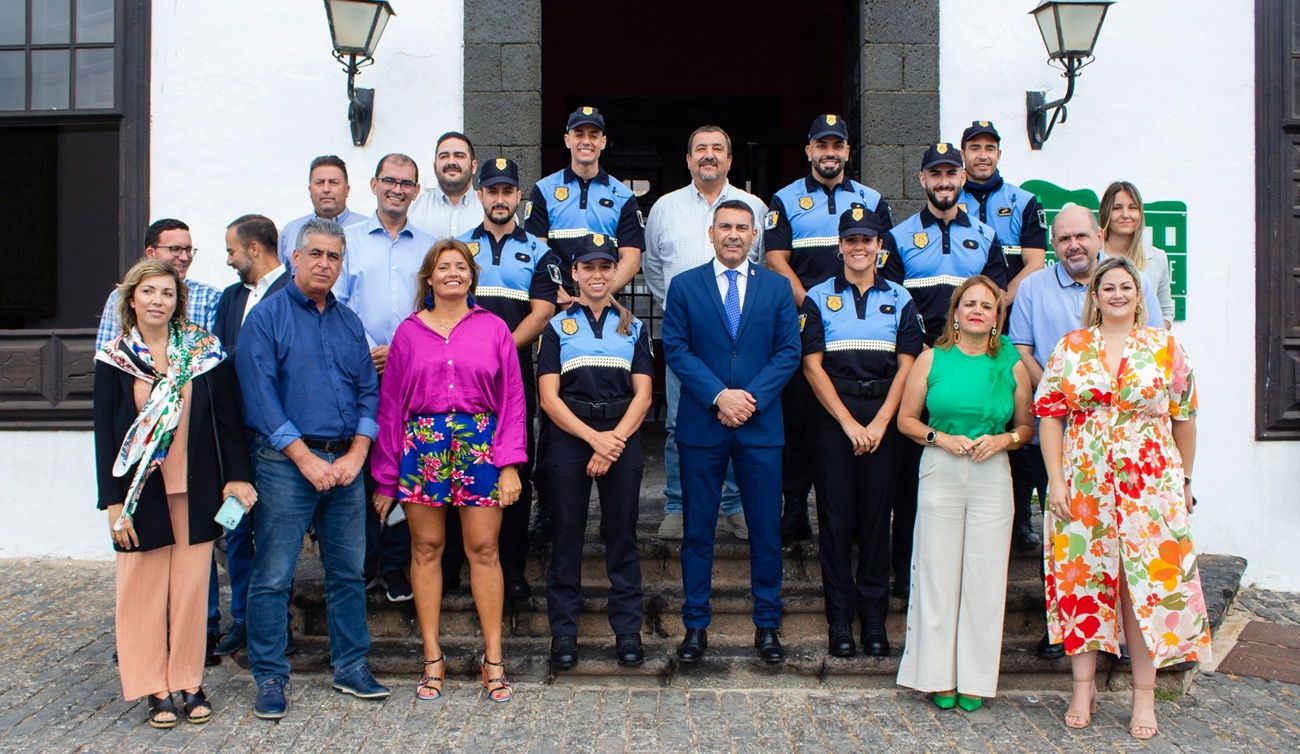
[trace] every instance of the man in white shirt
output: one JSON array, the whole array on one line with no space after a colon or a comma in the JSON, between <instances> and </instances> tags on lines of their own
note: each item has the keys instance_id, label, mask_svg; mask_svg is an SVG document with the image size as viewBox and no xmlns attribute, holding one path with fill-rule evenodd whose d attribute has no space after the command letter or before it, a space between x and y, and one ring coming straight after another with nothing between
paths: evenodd
<instances>
[{"instance_id":1,"label":"man in white shirt","mask_svg":"<svg viewBox=\"0 0 1300 754\"><path fill-rule=\"evenodd\" d=\"M691 184L662 196L652 207L645 230L646 249L642 258L642 273L655 300L662 311L668 286L675 276L714 258L714 249L708 235L715 208L725 200L741 200L751 207L756 217L763 217L768 210L759 198L730 184L727 177L733 160L730 137L718 126L706 125L698 128L689 136L686 163L692 177ZM666 440L664 455L666 477L664 518L658 532L660 539L681 539L683 534L682 491L675 431L681 383L671 369L665 368ZM748 539L748 532L733 471L728 466L722 500L722 512L733 533L740 539ZM748 255L749 262L757 265L762 258L762 234L756 234Z\"/></svg>"},{"instance_id":2,"label":"man in white shirt","mask_svg":"<svg viewBox=\"0 0 1300 754\"><path fill-rule=\"evenodd\" d=\"M479 171L472 144L464 133L452 131L440 136L436 144L434 166L436 186L428 188L411 206L408 218L412 225L433 235L436 240L455 238L476 227L483 219L483 210L476 192L472 190L472 177Z\"/></svg>"},{"instance_id":3,"label":"man in white shirt","mask_svg":"<svg viewBox=\"0 0 1300 754\"><path fill-rule=\"evenodd\" d=\"M334 155L325 155L314 158L309 167L309 194L313 209L312 213L289 221L282 229L278 243L278 257L286 268L292 268L291 256L295 248L300 230L307 221L313 218L329 219L344 227L366 221L366 215L348 209L347 204L350 188L346 164L342 159Z\"/></svg>"}]
</instances>

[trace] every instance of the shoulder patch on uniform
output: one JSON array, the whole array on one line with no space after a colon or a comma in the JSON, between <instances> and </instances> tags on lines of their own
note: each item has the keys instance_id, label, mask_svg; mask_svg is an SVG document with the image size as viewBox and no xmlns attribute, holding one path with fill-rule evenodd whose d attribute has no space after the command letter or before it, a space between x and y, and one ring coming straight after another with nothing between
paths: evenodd
<instances>
[{"instance_id":1,"label":"shoulder patch on uniform","mask_svg":"<svg viewBox=\"0 0 1300 754\"><path fill-rule=\"evenodd\" d=\"M970 249L977 249L979 245L974 239L965 239L963 242L963 246Z\"/></svg>"},{"instance_id":2,"label":"shoulder patch on uniform","mask_svg":"<svg viewBox=\"0 0 1300 754\"><path fill-rule=\"evenodd\" d=\"M643 230L646 226L646 221L642 212L639 208L636 212L637 219L640 226Z\"/></svg>"},{"instance_id":3,"label":"shoulder patch on uniform","mask_svg":"<svg viewBox=\"0 0 1300 754\"><path fill-rule=\"evenodd\" d=\"M468 248L473 255L477 256L480 250L480 246L479 242L470 241L466 244Z\"/></svg>"},{"instance_id":4,"label":"shoulder patch on uniform","mask_svg":"<svg viewBox=\"0 0 1300 754\"><path fill-rule=\"evenodd\" d=\"M578 332L578 324L575 318L567 318L561 321L561 330L565 335L572 336Z\"/></svg>"},{"instance_id":5,"label":"shoulder patch on uniform","mask_svg":"<svg viewBox=\"0 0 1300 754\"><path fill-rule=\"evenodd\" d=\"M808 314L801 313L799 316L799 327L800 333L804 331L807 319Z\"/></svg>"},{"instance_id":6,"label":"shoulder patch on uniform","mask_svg":"<svg viewBox=\"0 0 1300 754\"><path fill-rule=\"evenodd\" d=\"M547 267L548 274L551 281L558 285L562 285L563 281L561 272L559 266L555 264L548 264Z\"/></svg>"},{"instance_id":7,"label":"shoulder patch on uniform","mask_svg":"<svg viewBox=\"0 0 1300 754\"><path fill-rule=\"evenodd\" d=\"M533 208L533 202L530 200L526 200L524 203L524 207L523 216L525 220L529 219Z\"/></svg>"},{"instance_id":8,"label":"shoulder patch on uniform","mask_svg":"<svg viewBox=\"0 0 1300 754\"><path fill-rule=\"evenodd\" d=\"M1047 230L1047 225L1045 217L1045 210L1040 208L1037 212L1037 216L1039 225L1042 229Z\"/></svg>"},{"instance_id":9,"label":"shoulder patch on uniform","mask_svg":"<svg viewBox=\"0 0 1300 754\"><path fill-rule=\"evenodd\" d=\"M772 210L766 213L764 217L764 230L773 230L776 228L780 215L779 211Z\"/></svg>"},{"instance_id":10,"label":"shoulder patch on uniform","mask_svg":"<svg viewBox=\"0 0 1300 754\"><path fill-rule=\"evenodd\" d=\"M998 216L1006 217L1012 215L1012 207L1004 207L997 210Z\"/></svg>"},{"instance_id":11,"label":"shoulder patch on uniform","mask_svg":"<svg viewBox=\"0 0 1300 754\"><path fill-rule=\"evenodd\" d=\"M599 200L599 204L604 207L611 208L615 205L612 199L607 197L604 197Z\"/></svg>"},{"instance_id":12,"label":"shoulder patch on uniform","mask_svg":"<svg viewBox=\"0 0 1300 754\"><path fill-rule=\"evenodd\" d=\"M922 231L913 234L912 241L913 245L918 248L923 248L928 245L929 240L927 232Z\"/></svg>"},{"instance_id":13,"label":"shoulder patch on uniform","mask_svg":"<svg viewBox=\"0 0 1300 754\"><path fill-rule=\"evenodd\" d=\"M569 189L565 186L557 186L553 192L553 197L558 201L565 201L569 195Z\"/></svg>"},{"instance_id":14,"label":"shoulder patch on uniform","mask_svg":"<svg viewBox=\"0 0 1300 754\"><path fill-rule=\"evenodd\" d=\"M886 265L890 253L888 249L882 247L877 253L876 262L876 268L879 270L883 270Z\"/></svg>"},{"instance_id":15,"label":"shoulder patch on uniform","mask_svg":"<svg viewBox=\"0 0 1300 754\"><path fill-rule=\"evenodd\" d=\"M813 208L814 202L811 196L801 196L798 201L798 206L804 210L809 210Z\"/></svg>"},{"instance_id":16,"label":"shoulder patch on uniform","mask_svg":"<svg viewBox=\"0 0 1300 754\"><path fill-rule=\"evenodd\" d=\"M838 312L843 307L843 300L841 296L837 295L829 295L826 299L826 305L829 310L833 312Z\"/></svg>"},{"instance_id":17,"label":"shoulder patch on uniform","mask_svg":"<svg viewBox=\"0 0 1300 754\"><path fill-rule=\"evenodd\" d=\"M955 206L963 212L969 213L968 207L966 202L960 202Z\"/></svg>"},{"instance_id":18,"label":"shoulder patch on uniform","mask_svg":"<svg viewBox=\"0 0 1300 754\"><path fill-rule=\"evenodd\" d=\"M918 312L915 316L919 330L923 335L926 334L926 329L924 319L922 315Z\"/></svg>"}]
</instances>

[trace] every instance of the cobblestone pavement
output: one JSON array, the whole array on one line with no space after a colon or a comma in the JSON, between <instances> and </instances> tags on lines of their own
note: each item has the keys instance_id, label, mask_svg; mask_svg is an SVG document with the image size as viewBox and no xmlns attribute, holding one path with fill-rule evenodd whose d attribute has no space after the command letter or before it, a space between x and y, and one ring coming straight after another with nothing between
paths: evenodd
<instances>
[{"instance_id":1,"label":"cobblestone pavement","mask_svg":"<svg viewBox=\"0 0 1300 754\"><path fill-rule=\"evenodd\" d=\"M145 704L122 701L112 656L112 564L45 560L0 560L0 751L373 752L467 750L562 752L947 751L1296 751L1300 746L1300 687L1211 673L1199 675L1189 695L1159 703L1161 734L1149 745L1127 737L1128 704L1125 694L1104 694L1093 727L1083 732L1066 731L1060 721L1068 700L1060 693L1006 694L976 713L938 712L917 694L891 690L605 688L519 683L514 701L501 707L487 702L473 679L451 678L443 701L420 704L413 699L414 678L386 678L397 692L387 703L361 702L332 692L324 675L295 678L290 716L277 724L259 720L250 713L254 689L247 673L228 661L209 673L205 685L217 708L210 724L157 732L144 725ZM1298 595L1245 589L1240 605L1271 621L1300 622Z\"/></svg>"}]
</instances>

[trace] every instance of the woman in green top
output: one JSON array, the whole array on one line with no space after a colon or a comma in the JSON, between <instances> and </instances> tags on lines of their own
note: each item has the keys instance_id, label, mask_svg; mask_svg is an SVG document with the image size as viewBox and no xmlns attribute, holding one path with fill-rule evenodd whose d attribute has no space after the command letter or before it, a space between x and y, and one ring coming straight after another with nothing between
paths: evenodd
<instances>
[{"instance_id":1,"label":"woman in green top","mask_svg":"<svg viewBox=\"0 0 1300 754\"><path fill-rule=\"evenodd\" d=\"M1005 311L1005 298L996 284L985 276L972 276L954 291L943 332L933 347L918 356L908 377L897 421L901 433L926 446L921 459L905 647L897 681L900 685L931 693L935 705L945 710L957 705L968 711L980 708L983 698L996 695L1013 513L1010 474L1006 451L1022 446L1033 434L1030 406L1031 390L1028 374L1011 342L997 330Z\"/></svg>"}]
</instances>

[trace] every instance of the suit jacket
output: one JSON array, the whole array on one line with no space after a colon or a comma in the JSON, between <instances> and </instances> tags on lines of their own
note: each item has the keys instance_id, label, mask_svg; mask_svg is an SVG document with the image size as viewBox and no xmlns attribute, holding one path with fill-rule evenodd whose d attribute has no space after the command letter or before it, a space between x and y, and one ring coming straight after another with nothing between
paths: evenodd
<instances>
[{"instance_id":1,"label":"suit jacket","mask_svg":"<svg viewBox=\"0 0 1300 754\"><path fill-rule=\"evenodd\" d=\"M189 425L187 457L190 544L213 541L222 531L214 518L222 502L221 491L226 481L251 481L249 456L246 449L237 385L231 359L226 360L193 380L189 406ZM135 468L122 477L113 476L112 469L126 433L138 414L135 402L133 376L103 362L95 362L93 411L99 509L124 502ZM161 470L155 470L144 484L136 510L134 524L140 546L130 552L154 549L175 544Z\"/></svg>"},{"instance_id":2,"label":"suit jacket","mask_svg":"<svg viewBox=\"0 0 1300 754\"><path fill-rule=\"evenodd\" d=\"M736 339L730 338L725 313L711 262L677 275L668 289L661 329L666 364L682 382L675 434L686 445L713 446L726 442L731 432L740 444L755 446L780 446L785 443L780 393L799 365L801 352L798 319L790 284L783 276L751 264ZM757 412L739 428L731 429L720 423L713 400L725 388L745 389L757 400Z\"/></svg>"},{"instance_id":3,"label":"suit jacket","mask_svg":"<svg viewBox=\"0 0 1300 754\"><path fill-rule=\"evenodd\" d=\"M242 328L244 308L250 294L249 289L240 281L225 288L219 300L213 332L220 340L225 351L233 358L236 350L239 333ZM284 288L293 275L286 269L269 287L263 297L262 301Z\"/></svg>"}]
</instances>

